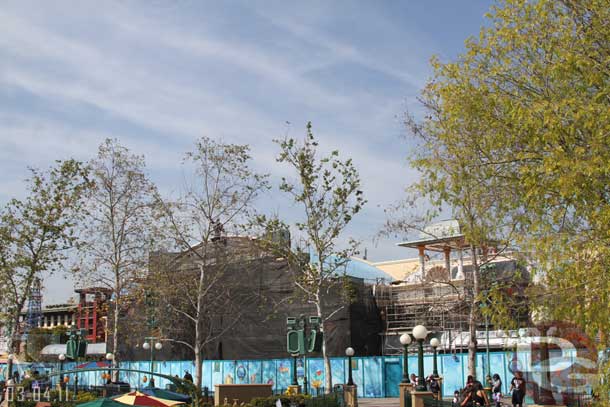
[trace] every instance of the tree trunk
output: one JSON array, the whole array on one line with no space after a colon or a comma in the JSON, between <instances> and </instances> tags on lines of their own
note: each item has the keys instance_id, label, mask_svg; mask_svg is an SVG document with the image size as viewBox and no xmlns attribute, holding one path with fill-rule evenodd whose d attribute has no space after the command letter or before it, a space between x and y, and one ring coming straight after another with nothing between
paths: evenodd
<instances>
[{"instance_id":1,"label":"tree trunk","mask_svg":"<svg viewBox=\"0 0 610 407\"><path fill-rule=\"evenodd\" d=\"M195 360L195 384L198 390L201 391L202 377L201 343L201 334L200 330L199 323L197 323L195 329L195 344L194 348Z\"/></svg>"},{"instance_id":2,"label":"tree trunk","mask_svg":"<svg viewBox=\"0 0 610 407\"><path fill-rule=\"evenodd\" d=\"M113 337L112 354L113 352L112 366L116 369L118 362L118 347L119 323L120 297L117 292L115 300L114 308L113 325ZM113 380L118 382L118 371L113 371Z\"/></svg>"},{"instance_id":3,"label":"tree trunk","mask_svg":"<svg viewBox=\"0 0 610 407\"><path fill-rule=\"evenodd\" d=\"M476 301L472 300L471 307L469 318L469 338L468 353L468 373L474 378L476 378L476 363L477 343L476 326L477 328L476 307Z\"/></svg>"},{"instance_id":4,"label":"tree trunk","mask_svg":"<svg viewBox=\"0 0 610 407\"><path fill-rule=\"evenodd\" d=\"M195 384L199 392L201 391L202 375L202 363L201 358L203 338L202 337L202 333L201 320L203 315L202 312L203 303L202 293L204 289L205 273L204 266L200 265L200 272L198 286L196 315L195 328L195 347L194 345L196 367L195 368Z\"/></svg>"},{"instance_id":5,"label":"tree trunk","mask_svg":"<svg viewBox=\"0 0 610 407\"><path fill-rule=\"evenodd\" d=\"M324 328L325 322L322 316L321 304L316 302L317 315L321 321L320 327L320 331L322 335L322 351L324 363L325 379L325 393L329 394L332 390L332 375L330 359L327 353L327 338L324 332L325 330ZM307 372L304 373L307 374Z\"/></svg>"},{"instance_id":6,"label":"tree trunk","mask_svg":"<svg viewBox=\"0 0 610 407\"><path fill-rule=\"evenodd\" d=\"M18 312L12 319L12 327L9 327L8 350L8 354L13 353L12 354L16 355L19 353L19 349L16 349L15 345L16 343L15 338L19 328L19 318L20 316Z\"/></svg>"},{"instance_id":7,"label":"tree trunk","mask_svg":"<svg viewBox=\"0 0 610 407\"><path fill-rule=\"evenodd\" d=\"M470 335L468 350L468 371L471 376L476 379L476 367L477 339L476 330L478 323L478 306L479 284L479 266L475 247L471 245L472 266L473 268L472 275L473 283L473 287L469 318L469 337Z\"/></svg>"},{"instance_id":8,"label":"tree trunk","mask_svg":"<svg viewBox=\"0 0 610 407\"><path fill-rule=\"evenodd\" d=\"M195 353L195 384L199 392L200 390L201 392L202 378L202 360L201 351L197 350Z\"/></svg>"}]
</instances>

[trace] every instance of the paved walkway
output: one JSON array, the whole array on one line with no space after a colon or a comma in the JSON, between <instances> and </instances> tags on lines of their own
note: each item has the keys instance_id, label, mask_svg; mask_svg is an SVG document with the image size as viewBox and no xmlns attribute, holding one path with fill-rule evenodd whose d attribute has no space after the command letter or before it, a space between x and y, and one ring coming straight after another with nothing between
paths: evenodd
<instances>
[{"instance_id":1,"label":"paved walkway","mask_svg":"<svg viewBox=\"0 0 610 407\"><path fill-rule=\"evenodd\" d=\"M396 407L400 406L400 402L399 398L359 398L358 403L359 407Z\"/></svg>"}]
</instances>

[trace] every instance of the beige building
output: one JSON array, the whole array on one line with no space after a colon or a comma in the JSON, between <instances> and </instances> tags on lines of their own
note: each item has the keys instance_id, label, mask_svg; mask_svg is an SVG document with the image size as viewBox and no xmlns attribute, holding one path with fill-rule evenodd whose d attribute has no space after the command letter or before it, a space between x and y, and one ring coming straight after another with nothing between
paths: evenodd
<instances>
[{"instance_id":1,"label":"beige building","mask_svg":"<svg viewBox=\"0 0 610 407\"><path fill-rule=\"evenodd\" d=\"M405 259L393 260L388 261L376 262L369 262L370 265L377 268L390 275L394 280L398 281L402 281L408 278L409 276L418 271L419 263L417 258L409 258Z\"/></svg>"}]
</instances>

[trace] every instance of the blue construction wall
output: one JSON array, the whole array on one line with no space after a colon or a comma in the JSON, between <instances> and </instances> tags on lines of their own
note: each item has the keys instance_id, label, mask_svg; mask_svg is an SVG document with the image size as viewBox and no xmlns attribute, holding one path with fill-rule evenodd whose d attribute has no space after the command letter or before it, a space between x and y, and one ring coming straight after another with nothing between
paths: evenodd
<instances>
[{"instance_id":1,"label":"blue construction wall","mask_svg":"<svg viewBox=\"0 0 610 407\"><path fill-rule=\"evenodd\" d=\"M288 358L271 360L203 361L202 385L212 390L215 384L228 383L271 383L275 391L285 390L290 384L292 376L292 360ZM353 380L358 387L358 397L398 397L398 384L402 378L402 357L390 356L378 357L354 357L352 361ZM490 374L498 373L503 380L504 392L508 392L509 383L512 376L511 367L530 372L530 379L536 381L540 375L532 364L530 352L490 352ZM444 380L442 389L444 397L450 397L454 391L463 387L467 376L467 354L448 355L438 355L438 370ZM297 374L299 384L303 385L303 379L306 373L310 393L315 393L318 387L324 387L324 366L322 358L307 358L306 360L298 359ZM193 361L159 361L154 364L154 372L183 377L186 369L194 375L195 366ZM331 365L333 384L346 383L348 374L348 358L331 358ZM59 364L34 364L20 363L13 366L22 376L27 370L54 371L58 370ZM143 387L149 384L143 381L145 374L141 373L122 372L119 380L127 382L134 388ZM99 372L84 372L79 375L79 385L100 385L104 382ZM121 362L120 367L128 369L150 371L150 361L135 361L133 362ZM486 376L485 353L478 353L477 358L477 375L479 379ZM433 371L433 355L424 355L424 372L426 376ZM411 354L408 359L408 372L417 374L417 357ZM565 366L574 366L574 355L555 355ZM169 381L155 377L156 386L163 388ZM74 369L76 363L64 363L64 370ZM0 373L5 371L0 364Z\"/></svg>"}]
</instances>

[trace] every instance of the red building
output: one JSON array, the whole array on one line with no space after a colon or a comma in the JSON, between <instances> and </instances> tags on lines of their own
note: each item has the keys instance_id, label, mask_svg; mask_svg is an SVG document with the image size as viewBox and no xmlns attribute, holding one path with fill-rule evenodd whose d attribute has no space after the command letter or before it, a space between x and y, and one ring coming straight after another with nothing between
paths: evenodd
<instances>
[{"instance_id":1,"label":"red building","mask_svg":"<svg viewBox=\"0 0 610 407\"><path fill-rule=\"evenodd\" d=\"M76 328L86 330L86 338L89 343L95 343L106 342L106 328L108 313L108 308L110 301L112 290L101 287L92 287L88 288L76 289L75 292L79 294L79 299L76 314Z\"/></svg>"}]
</instances>

